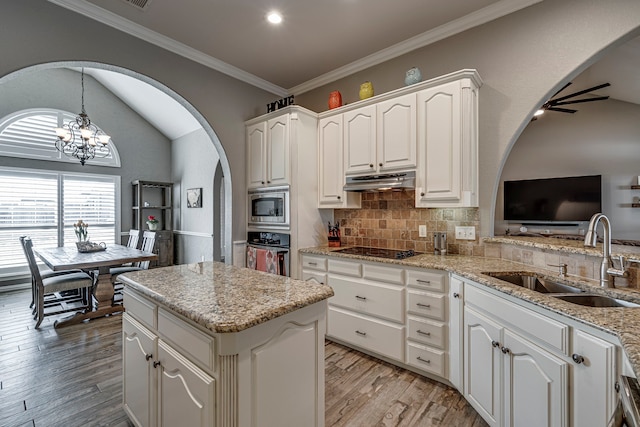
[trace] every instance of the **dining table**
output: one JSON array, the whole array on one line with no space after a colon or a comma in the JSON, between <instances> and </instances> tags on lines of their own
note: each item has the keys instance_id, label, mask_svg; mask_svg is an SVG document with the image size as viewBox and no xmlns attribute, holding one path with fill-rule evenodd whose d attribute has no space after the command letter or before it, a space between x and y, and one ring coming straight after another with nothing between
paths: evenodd
<instances>
[{"instance_id":1,"label":"dining table","mask_svg":"<svg viewBox=\"0 0 640 427\"><path fill-rule=\"evenodd\" d=\"M58 320L54 323L55 329L115 313L121 312L125 309L119 304L114 304L114 288L111 278L110 269L123 264L156 260L157 254L118 244L109 244L102 250L91 252L80 252L76 246L70 246L47 248L40 248L34 247L34 252L51 270L56 271L79 269L90 273L96 278L92 293L94 300L90 305L91 309L75 313L71 316L64 319Z\"/></svg>"}]
</instances>

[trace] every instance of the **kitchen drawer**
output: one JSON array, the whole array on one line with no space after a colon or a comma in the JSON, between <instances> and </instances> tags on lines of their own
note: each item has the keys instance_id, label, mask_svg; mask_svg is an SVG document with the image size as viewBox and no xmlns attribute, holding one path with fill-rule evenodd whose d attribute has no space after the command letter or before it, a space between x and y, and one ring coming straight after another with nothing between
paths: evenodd
<instances>
[{"instance_id":1,"label":"kitchen drawer","mask_svg":"<svg viewBox=\"0 0 640 427\"><path fill-rule=\"evenodd\" d=\"M404 278L403 269L383 265L363 264L363 278L393 284L404 285Z\"/></svg>"},{"instance_id":2,"label":"kitchen drawer","mask_svg":"<svg viewBox=\"0 0 640 427\"><path fill-rule=\"evenodd\" d=\"M315 281L321 284L326 284L327 282L327 274L325 273L317 272L315 271L303 270L302 275L302 280L305 281Z\"/></svg>"},{"instance_id":3,"label":"kitchen drawer","mask_svg":"<svg viewBox=\"0 0 640 427\"><path fill-rule=\"evenodd\" d=\"M156 329L156 323L157 305L126 287L125 287L123 300L123 304L127 312L137 320L152 329Z\"/></svg>"},{"instance_id":4,"label":"kitchen drawer","mask_svg":"<svg viewBox=\"0 0 640 427\"><path fill-rule=\"evenodd\" d=\"M446 349L447 339L447 327L444 323L415 316L408 316L407 323L407 338L430 346L434 346L442 349Z\"/></svg>"},{"instance_id":5,"label":"kitchen drawer","mask_svg":"<svg viewBox=\"0 0 640 427\"><path fill-rule=\"evenodd\" d=\"M215 368L215 339L212 337L187 324L185 321L178 318L164 309L160 309L158 313L158 331L161 336L177 346L180 351L190 355L205 368L213 372Z\"/></svg>"},{"instance_id":6,"label":"kitchen drawer","mask_svg":"<svg viewBox=\"0 0 640 427\"><path fill-rule=\"evenodd\" d=\"M327 259L323 257L314 256L306 255L302 255L302 269L311 269L323 271L327 271Z\"/></svg>"},{"instance_id":7,"label":"kitchen drawer","mask_svg":"<svg viewBox=\"0 0 640 427\"><path fill-rule=\"evenodd\" d=\"M408 289L408 311L409 313L432 318L439 320L446 320L446 294L438 294L412 289Z\"/></svg>"},{"instance_id":8,"label":"kitchen drawer","mask_svg":"<svg viewBox=\"0 0 640 427\"><path fill-rule=\"evenodd\" d=\"M362 277L362 264L359 262L352 262L333 259L328 259L328 272L333 273L349 276L358 277Z\"/></svg>"},{"instance_id":9,"label":"kitchen drawer","mask_svg":"<svg viewBox=\"0 0 640 427\"><path fill-rule=\"evenodd\" d=\"M360 347L401 362L404 362L404 326L395 324L381 320L371 318L334 307L329 307L328 314L328 324L327 335Z\"/></svg>"},{"instance_id":10,"label":"kitchen drawer","mask_svg":"<svg viewBox=\"0 0 640 427\"><path fill-rule=\"evenodd\" d=\"M432 291L442 292L446 292L447 275L440 272L421 270L412 270L406 269L407 283L409 286L413 286Z\"/></svg>"},{"instance_id":11,"label":"kitchen drawer","mask_svg":"<svg viewBox=\"0 0 640 427\"><path fill-rule=\"evenodd\" d=\"M378 283L363 282L330 276L329 279L329 285L334 289L334 296L329 299L330 304L357 311L363 313L384 318L390 320L403 323L404 319L404 288L397 286Z\"/></svg>"},{"instance_id":12,"label":"kitchen drawer","mask_svg":"<svg viewBox=\"0 0 640 427\"><path fill-rule=\"evenodd\" d=\"M446 379L446 352L440 350L427 347L416 343L408 342L406 351L407 355L407 364L417 368L437 375Z\"/></svg>"},{"instance_id":13,"label":"kitchen drawer","mask_svg":"<svg viewBox=\"0 0 640 427\"><path fill-rule=\"evenodd\" d=\"M545 347L552 346L548 350L556 350L562 354L569 355L569 343L570 327L505 299L491 294L474 286L465 286L465 304L475 307L496 319L500 319L520 330L522 334L543 343Z\"/></svg>"}]
</instances>

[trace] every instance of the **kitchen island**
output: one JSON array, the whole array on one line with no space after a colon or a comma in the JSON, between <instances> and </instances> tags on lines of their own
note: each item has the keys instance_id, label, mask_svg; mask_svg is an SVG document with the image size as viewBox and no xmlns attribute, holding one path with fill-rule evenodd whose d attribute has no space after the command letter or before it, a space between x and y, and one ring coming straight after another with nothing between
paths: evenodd
<instances>
[{"instance_id":1,"label":"kitchen island","mask_svg":"<svg viewBox=\"0 0 640 427\"><path fill-rule=\"evenodd\" d=\"M234 426L324 426L324 341L327 301L334 293L329 286L311 283L214 262L205 262L135 272L120 276L125 284L123 327L123 350L124 408L134 424L141 426L166 425Z\"/></svg>"}]
</instances>

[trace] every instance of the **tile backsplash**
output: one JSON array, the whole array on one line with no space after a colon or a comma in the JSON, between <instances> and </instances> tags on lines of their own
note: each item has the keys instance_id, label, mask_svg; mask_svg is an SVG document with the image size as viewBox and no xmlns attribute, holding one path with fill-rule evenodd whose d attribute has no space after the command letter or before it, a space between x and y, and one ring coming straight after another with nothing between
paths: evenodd
<instances>
[{"instance_id":1,"label":"tile backsplash","mask_svg":"<svg viewBox=\"0 0 640 427\"><path fill-rule=\"evenodd\" d=\"M340 223L343 246L362 246L397 249L412 249L418 252L433 253L434 249L433 240L433 232L447 232L447 253L454 254L484 256L484 246L478 241L479 219L478 208L415 208L414 191L395 191L391 192L363 193L361 209L335 209L333 218ZM476 240L455 240L455 226L476 226ZM427 225L427 237L419 237L418 225Z\"/></svg>"}]
</instances>

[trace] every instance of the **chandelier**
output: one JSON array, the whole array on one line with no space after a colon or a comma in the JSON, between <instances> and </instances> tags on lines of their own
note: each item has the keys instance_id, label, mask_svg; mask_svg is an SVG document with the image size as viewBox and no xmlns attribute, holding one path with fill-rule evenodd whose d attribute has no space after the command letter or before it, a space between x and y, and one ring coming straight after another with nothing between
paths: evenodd
<instances>
[{"instance_id":1,"label":"chandelier","mask_svg":"<svg viewBox=\"0 0 640 427\"><path fill-rule=\"evenodd\" d=\"M81 77L82 96L81 101L81 113L75 119L55 129L56 134L58 138L55 142L56 148L62 153L69 157L73 157L78 159L83 166L88 159L107 157L111 152L109 145L110 137L92 123L85 111L84 102L84 68L82 68Z\"/></svg>"}]
</instances>

